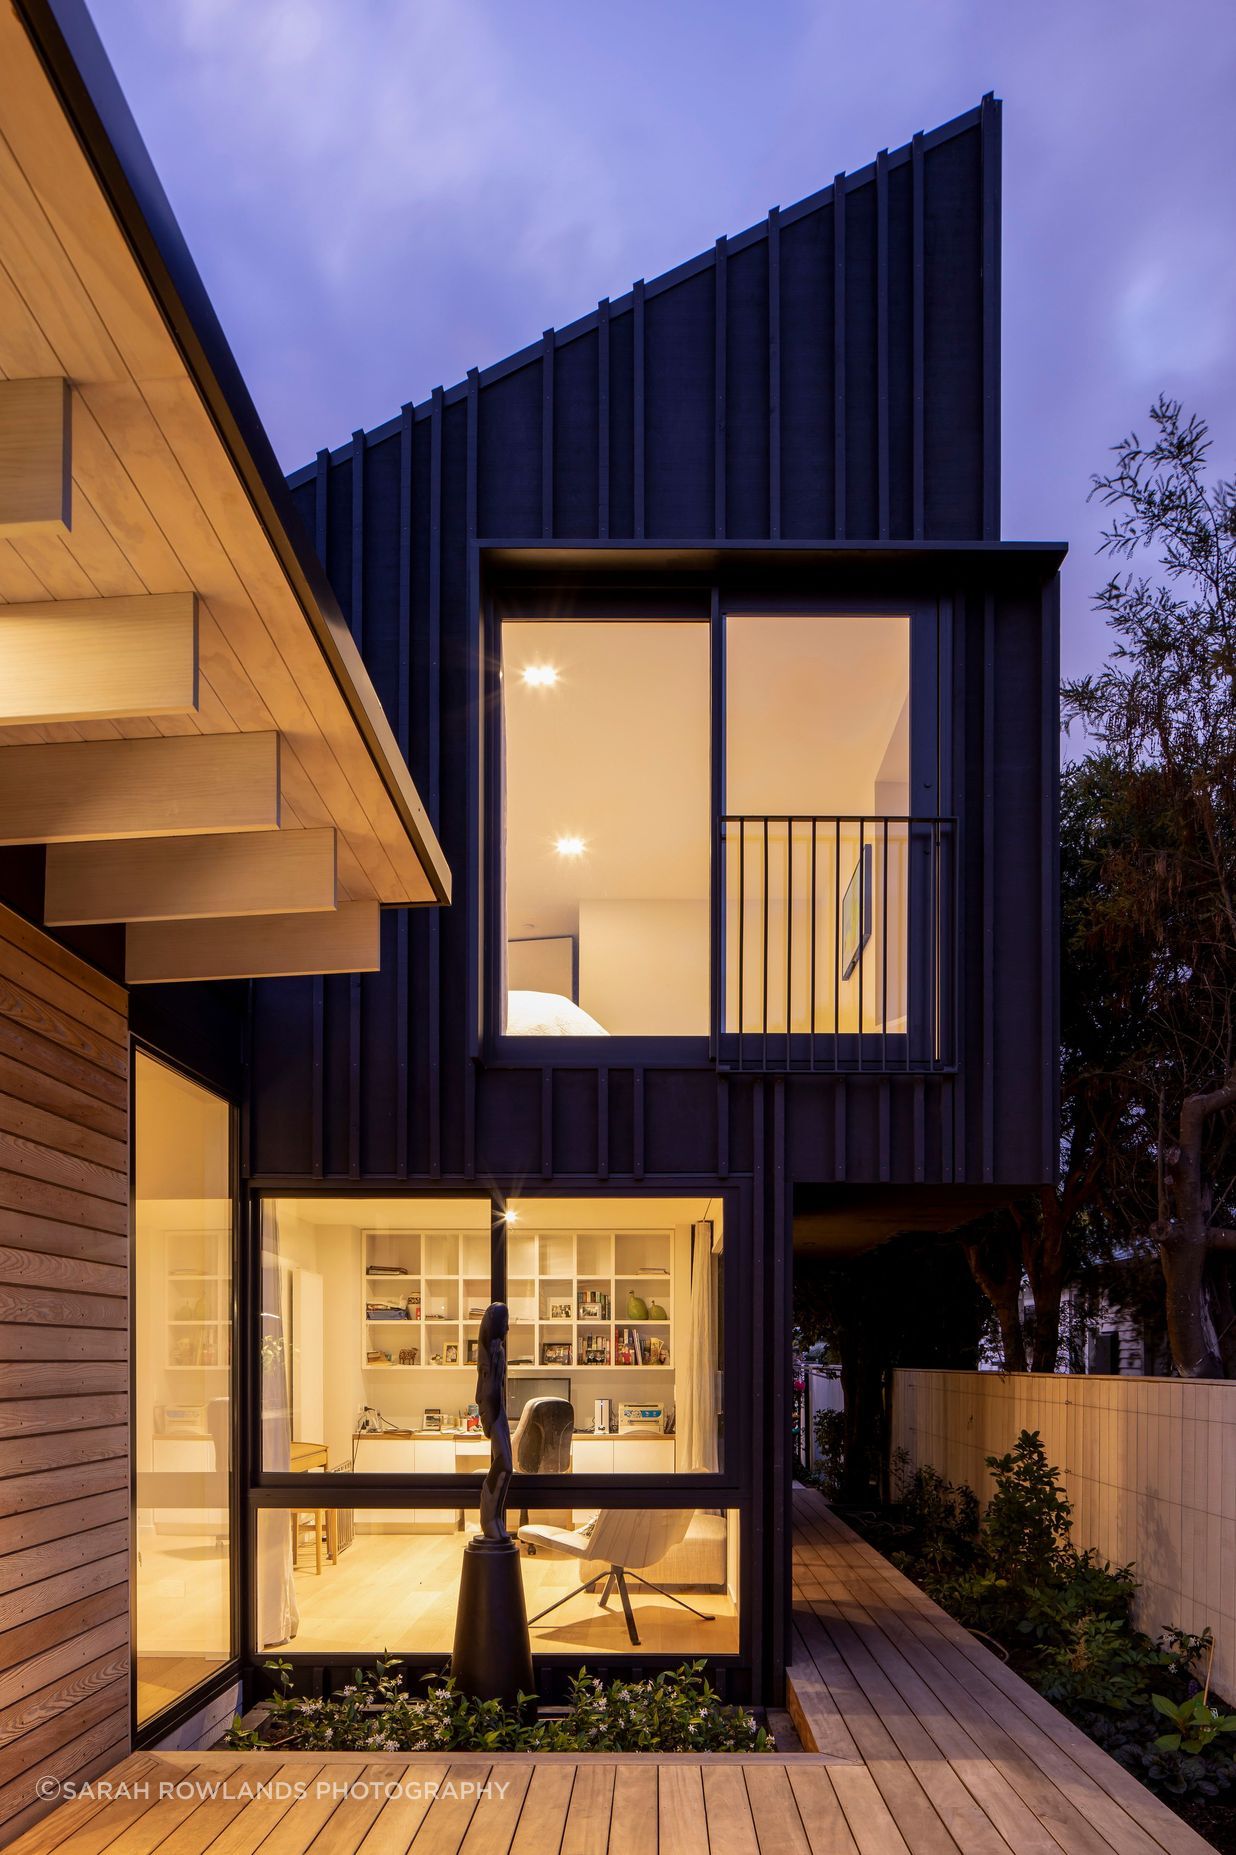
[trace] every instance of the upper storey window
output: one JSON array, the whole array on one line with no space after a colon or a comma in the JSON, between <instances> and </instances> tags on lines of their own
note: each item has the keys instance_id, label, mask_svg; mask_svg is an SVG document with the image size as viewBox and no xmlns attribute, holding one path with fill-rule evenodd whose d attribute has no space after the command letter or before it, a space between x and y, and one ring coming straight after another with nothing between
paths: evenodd
<instances>
[{"instance_id":1,"label":"upper storey window","mask_svg":"<svg viewBox=\"0 0 1236 1855\"><path fill-rule=\"evenodd\" d=\"M503 835L505 890L502 991L505 1033L514 1036L707 1036L710 1011L710 691L708 625L695 621L505 621L502 638L504 740Z\"/></svg>"}]
</instances>

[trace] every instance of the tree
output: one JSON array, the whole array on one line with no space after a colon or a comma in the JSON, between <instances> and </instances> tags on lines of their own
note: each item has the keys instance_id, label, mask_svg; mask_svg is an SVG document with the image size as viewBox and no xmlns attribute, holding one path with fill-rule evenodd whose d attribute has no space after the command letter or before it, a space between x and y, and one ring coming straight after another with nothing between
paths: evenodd
<instances>
[{"instance_id":1,"label":"tree","mask_svg":"<svg viewBox=\"0 0 1236 1855\"><path fill-rule=\"evenodd\" d=\"M958 1233L975 1280L991 1302L1000 1331L1005 1370L1054 1373L1059 1359L1062 1296L1082 1271L1110 1261L1117 1245L1128 1238L1104 1210L1111 1155L1128 1111L1126 1070L1141 1033L1142 1010L1130 1007L1129 968L1116 972L1102 950L1088 944L1094 877L1091 849L1098 823L1092 784L1083 766L1064 770L1061 810L1061 1125L1059 1182L978 1219ZM1029 1284L1034 1317L1027 1330L1022 1313L1022 1280Z\"/></svg>"},{"instance_id":2,"label":"tree","mask_svg":"<svg viewBox=\"0 0 1236 1855\"><path fill-rule=\"evenodd\" d=\"M1065 954L1104 968L1110 1044L1099 1078L1109 1111L1100 1131L1096 1181L1110 1220L1152 1237L1165 1277L1169 1337L1176 1371L1185 1376L1236 1376L1236 1298L1231 1265L1236 1252L1236 801L1236 482L1207 482L1208 427L1163 397L1151 410L1152 435L1145 445L1134 434L1117 446L1115 468L1094 478L1092 493L1114 512L1101 547L1114 558L1130 560L1147 548L1158 556L1154 574L1116 574L1097 596L1115 641L1105 670L1064 685L1066 718L1083 726L1091 746L1070 773L1077 810L1077 903Z\"/></svg>"}]
</instances>

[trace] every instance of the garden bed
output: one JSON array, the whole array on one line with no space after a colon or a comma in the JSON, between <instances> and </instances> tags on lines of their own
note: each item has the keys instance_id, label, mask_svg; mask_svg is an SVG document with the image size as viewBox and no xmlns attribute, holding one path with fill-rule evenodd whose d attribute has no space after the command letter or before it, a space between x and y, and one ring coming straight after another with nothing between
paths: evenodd
<instances>
[{"instance_id":1,"label":"garden bed","mask_svg":"<svg viewBox=\"0 0 1236 1855\"><path fill-rule=\"evenodd\" d=\"M767 1720L752 1710L723 1702L707 1681L701 1661L646 1679L617 1678L607 1683L583 1669L571 1681L565 1706L539 1706L530 1695L521 1709L505 1709L496 1701L480 1702L458 1693L446 1676L433 1677L422 1694L410 1689L398 1658L387 1658L372 1669L355 1671L353 1680L326 1698L296 1694L290 1665L283 1661L266 1664L276 1691L234 1724L222 1742L224 1749L282 1752L307 1750L400 1752L677 1753L758 1753L801 1749L786 1716L777 1716L776 1740Z\"/></svg>"},{"instance_id":2,"label":"garden bed","mask_svg":"<svg viewBox=\"0 0 1236 1855\"><path fill-rule=\"evenodd\" d=\"M911 1473L906 1458L894 1463L896 1500L878 1511L833 1504L850 1525L1177 1813L1224 1855L1236 1855L1236 1713L1210 1689L1211 1638L1166 1628L1154 1641L1131 1622L1136 1568L1111 1566L1092 1551L1079 1553L1071 1544L1071 1510L1037 1433L1023 1431L1009 1456L987 1459L995 1480L992 1500L982 1517L972 1490L951 1485L929 1467Z\"/></svg>"}]
</instances>

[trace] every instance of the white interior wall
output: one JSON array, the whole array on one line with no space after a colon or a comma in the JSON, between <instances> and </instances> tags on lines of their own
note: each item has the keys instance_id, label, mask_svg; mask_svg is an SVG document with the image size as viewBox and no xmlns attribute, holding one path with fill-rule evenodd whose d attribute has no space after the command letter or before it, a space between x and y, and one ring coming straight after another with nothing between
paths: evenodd
<instances>
[{"instance_id":1,"label":"white interior wall","mask_svg":"<svg viewBox=\"0 0 1236 1855\"><path fill-rule=\"evenodd\" d=\"M612 1035L700 1035L706 1033L709 1013L709 907L706 899L581 900L579 911L579 1004Z\"/></svg>"}]
</instances>

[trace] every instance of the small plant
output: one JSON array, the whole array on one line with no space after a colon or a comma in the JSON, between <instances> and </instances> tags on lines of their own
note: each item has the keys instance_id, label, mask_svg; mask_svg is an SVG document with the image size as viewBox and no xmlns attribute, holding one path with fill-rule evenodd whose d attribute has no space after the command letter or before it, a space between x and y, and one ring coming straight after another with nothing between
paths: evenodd
<instances>
[{"instance_id":1,"label":"small plant","mask_svg":"<svg viewBox=\"0 0 1236 1855\"><path fill-rule=\"evenodd\" d=\"M1159 1693L1151 1694L1151 1705L1171 1722L1172 1730L1156 1738L1154 1744L1162 1750L1183 1752L1193 1755L1201 1754L1222 1734L1236 1733L1236 1713L1227 1713L1210 1703L1205 1692L1199 1692L1178 1703Z\"/></svg>"},{"instance_id":2,"label":"small plant","mask_svg":"<svg viewBox=\"0 0 1236 1855\"><path fill-rule=\"evenodd\" d=\"M965 1485L953 1485L928 1465L909 1473L907 1457L893 1462L901 1521L913 1540L914 1555L921 1564L940 1573L970 1562L979 1530L979 1513L976 1495Z\"/></svg>"},{"instance_id":3,"label":"small plant","mask_svg":"<svg viewBox=\"0 0 1236 1855\"><path fill-rule=\"evenodd\" d=\"M843 1411L824 1409L815 1413L813 1421L816 1461L815 1479L822 1492L834 1498L841 1489L844 1463L844 1439L845 1421Z\"/></svg>"}]
</instances>

